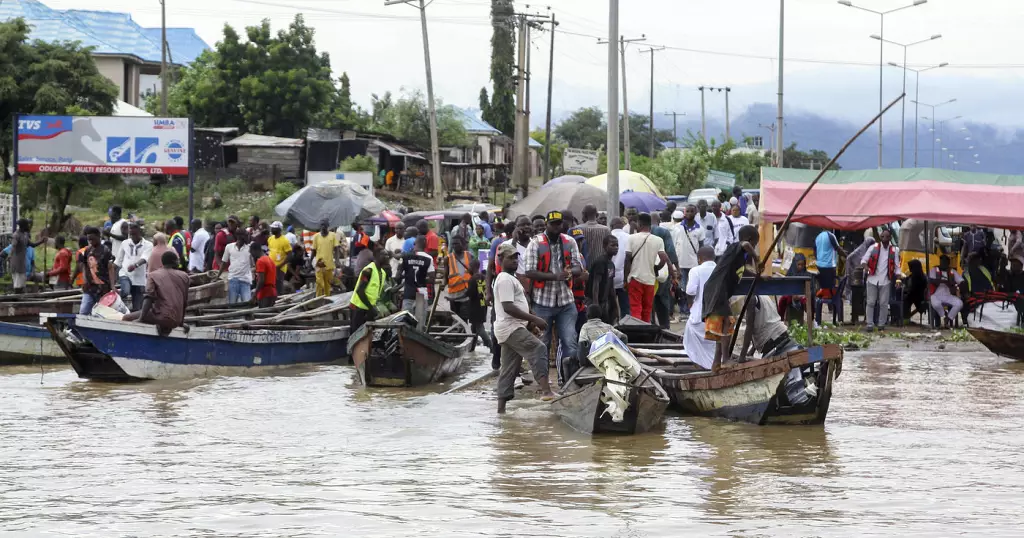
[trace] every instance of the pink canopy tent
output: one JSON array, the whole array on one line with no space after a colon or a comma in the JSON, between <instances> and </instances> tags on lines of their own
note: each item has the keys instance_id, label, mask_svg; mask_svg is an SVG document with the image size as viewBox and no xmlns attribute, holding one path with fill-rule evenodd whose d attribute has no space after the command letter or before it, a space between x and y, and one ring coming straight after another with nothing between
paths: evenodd
<instances>
[{"instance_id":1,"label":"pink canopy tent","mask_svg":"<svg viewBox=\"0 0 1024 538\"><path fill-rule=\"evenodd\" d=\"M998 175L935 169L882 169L884 170L828 171L811 191L794 214L793 221L824 228L855 230L882 225L900 219L912 218L925 221L968 224L1010 229L1024 228L1024 176ZM762 168L761 193L762 218L770 222L782 223L803 192L817 175L818 171L794 169Z\"/></svg>"}]
</instances>

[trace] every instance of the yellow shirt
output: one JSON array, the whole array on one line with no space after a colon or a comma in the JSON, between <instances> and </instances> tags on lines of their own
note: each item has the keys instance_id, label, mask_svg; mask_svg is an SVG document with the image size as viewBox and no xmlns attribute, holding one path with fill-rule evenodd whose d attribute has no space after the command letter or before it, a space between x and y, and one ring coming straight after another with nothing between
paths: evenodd
<instances>
[{"instance_id":1,"label":"yellow shirt","mask_svg":"<svg viewBox=\"0 0 1024 538\"><path fill-rule=\"evenodd\" d=\"M279 266L283 272L287 272L288 268L286 264L282 266L291 250L291 244L287 237L282 234L279 238L272 235L268 238L267 243L270 257L275 266Z\"/></svg>"},{"instance_id":2,"label":"yellow shirt","mask_svg":"<svg viewBox=\"0 0 1024 538\"><path fill-rule=\"evenodd\" d=\"M334 232L330 232L325 236L318 232L313 239L313 249L316 253L316 260L322 260L326 268L333 270L335 267L334 254L334 250L338 245L338 241Z\"/></svg>"}]
</instances>

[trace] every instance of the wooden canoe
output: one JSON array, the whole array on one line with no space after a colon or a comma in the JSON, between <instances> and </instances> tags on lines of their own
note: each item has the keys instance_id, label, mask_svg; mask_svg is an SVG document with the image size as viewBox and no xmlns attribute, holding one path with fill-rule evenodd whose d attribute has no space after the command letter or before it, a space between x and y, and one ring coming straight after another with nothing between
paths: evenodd
<instances>
[{"instance_id":1,"label":"wooden canoe","mask_svg":"<svg viewBox=\"0 0 1024 538\"><path fill-rule=\"evenodd\" d=\"M607 384L623 384L617 381L607 379L600 371L592 367L588 367L579 370L566 382L561 395L550 403L552 410L568 425L579 432L589 434L638 434L650 431L660 425L665 411L669 403L669 396L661 386L651 376L651 371L647 369L637 383L628 384L630 390L627 408L622 421L616 423L606 412L606 404L601 401L601 394Z\"/></svg>"},{"instance_id":2,"label":"wooden canoe","mask_svg":"<svg viewBox=\"0 0 1024 538\"><path fill-rule=\"evenodd\" d=\"M723 418L757 424L822 424L828 413L833 381L841 371L843 351L837 344L813 347L770 358L723 366L718 372L695 370L696 366L666 367L655 372L654 376L670 395L673 406L685 414ZM817 396L803 406L789 406L783 387L783 380L792 368L807 370L805 376L812 376L817 386Z\"/></svg>"},{"instance_id":3,"label":"wooden canoe","mask_svg":"<svg viewBox=\"0 0 1024 538\"><path fill-rule=\"evenodd\" d=\"M994 354L1017 361L1024 361L1024 334L1020 334L1003 331L998 331L980 328L967 328L968 332Z\"/></svg>"},{"instance_id":4,"label":"wooden canoe","mask_svg":"<svg viewBox=\"0 0 1024 538\"><path fill-rule=\"evenodd\" d=\"M376 321L367 323L350 335L349 350L361 384L370 387L405 387L420 386L437 382L455 373L462 366L463 356L474 337L468 324L456 315L446 311L437 311L428 332L416 328L417 319L407 312L400 312Z\"/></svg>"}]
</instances>

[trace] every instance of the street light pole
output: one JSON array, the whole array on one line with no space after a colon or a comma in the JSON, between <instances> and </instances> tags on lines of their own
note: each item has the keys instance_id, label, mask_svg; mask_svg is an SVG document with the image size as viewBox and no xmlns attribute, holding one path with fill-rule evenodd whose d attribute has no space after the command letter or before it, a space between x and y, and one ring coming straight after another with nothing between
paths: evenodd
<instances>
[{"instance_id":1,"label":"street light pole","mask_svg":"<svg viewBox=\"0 0 1024 538\"><path fill-rule=\"evenodd\" d=\"M925 4L929 0L914 0L912 4L882 12L865 8L855 5L849 0L838 0L838 4L848 7L875 14L880 17L880 31L878 36L880 43L879 76L879 113L883 113L883 81L884 51L884 16L899 11ZM878 142L878 169L883 168L883 124L881 116L878 120L879 137Z\"/></svg>"},{"instance_id":2,"label":"street light pole","mask_svg":"<svg viewBox=\"0 0 1024 538\"><path fill-rule=\"evenodd\" d=\"M942 38L941 34L936 34L927 39L905 44L885 39L877 35L869 36L873 39L876 39L882 42L899 46L903 48L904 54L902 67L903 71L903 93L906 94L906 75L908 70L907 63L907 52L909 47ZM902 103L901 120L900 168L904 168L905 146L905 118L906 100L904 99ZM900 66L890 62L890 65Z\"/></svg>"},{"instance_id":3,"label":"street light pole","mask_svg":"<svg viewBox=\"0 0 1024 538\"><path fill-rule=\"evenodd\" d=\"M931 167L935 168L935 143L936 139L935 122L935 108L956 102L956 97L947 101L933 105L917 101L919 100L914 100L915 106L920 105L931 108L931 118L927 117L922 117L922 119L930 119L932 122L931 132L932 148L932 160ZM922 69L921 72L947 65L945 63L938 66Z\"/></svg>"},{"instance_id":4,"label":"street light pole","mask_svg":"<svg viewBox=\"0 0 1024 538\"><path fill-rule=\"evenodd\" d=\"M606 147L607 157L607 189L609 198L607 210L610 222L614 217L619 217L619 157L618 148L619 144L618 119L618 55L616 38L619 31L619 0L609 0L609 36L607 41L608 49L608 68L607 90L608 98L607 143Z\"/></svg>"},{"instance_id":5,"label":"street light pole","mask_svg":"<svg viewBox=\"0 0 1024 538\"><path fill-rule=\"evenodd\" d=\"M914 131L915 136L914 153L914 167L918 168L919 129L918 125L919 115L919 107L922 103L919 102L919 89L920 73L947 66L949 64L944 62L940 64L921 69L915 69L907 67L905 62L902 68L915 73L915 100L911 101L915 104L914 116L915 114ZM889 65L895 67L902 67L890 61Z\"/></svg>"}]
</instances>

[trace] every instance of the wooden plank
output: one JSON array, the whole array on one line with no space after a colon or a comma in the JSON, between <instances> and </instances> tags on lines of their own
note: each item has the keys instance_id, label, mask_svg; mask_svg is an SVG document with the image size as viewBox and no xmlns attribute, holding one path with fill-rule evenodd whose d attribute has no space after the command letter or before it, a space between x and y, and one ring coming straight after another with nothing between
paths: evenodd
<instances>
[{"instance_id":1,"label":"wooden plank","mask_svg":"<svg viewBox=\"0 0 1024 538\"><path fill-rule=\"evenodd\" d=\"M776 277L759 281L757 288L758 295L801 295L805 293L805 283L810 281L810 277ZM741 279L734 295L738 296L747 294L753 279L748 277Z\"/></svg>"}]
</instances>

